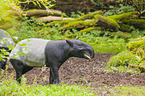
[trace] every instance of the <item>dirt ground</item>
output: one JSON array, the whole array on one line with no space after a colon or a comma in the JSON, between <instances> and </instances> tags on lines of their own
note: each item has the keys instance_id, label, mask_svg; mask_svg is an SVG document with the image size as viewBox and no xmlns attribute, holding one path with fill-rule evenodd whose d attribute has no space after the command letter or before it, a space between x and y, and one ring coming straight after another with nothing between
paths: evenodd
<instances>
[{"instance_id":1,"label":"dirt ground","mask_svg":"<svg viewBox=\"0 0 145 96\"><path fill-rule=\"evenodd\" d=\"M90 61L85 59L77 58L71 57L73 58L68 59L60 68L59 70L59 74L60 84L64 83L70 85L74 84L79 85L83 85L95 87L108 86L112 87L116 85L122 85L145 86L145 76L144 74L140 75L137 75L125 73L111 72L106 72L107 69L104 66L104 65L109 59L114 54L102 54L96 53L94 58ZM30 84L32 84L35 78L38 84L48 85L49 83L49 68L45 67L41 68L35 68L24 75L27 79L27 83ZM9 73L14 72L14 70L12 66L10 64L8 70ZM37 76L37 80L36 78Z\"/></svg>"}]
</instances>

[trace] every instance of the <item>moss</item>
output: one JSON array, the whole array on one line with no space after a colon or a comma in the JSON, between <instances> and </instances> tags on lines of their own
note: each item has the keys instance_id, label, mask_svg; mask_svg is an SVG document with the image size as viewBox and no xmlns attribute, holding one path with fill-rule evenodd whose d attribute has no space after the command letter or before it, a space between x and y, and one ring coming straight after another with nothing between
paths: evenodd
<instances>
[{"instance_id":1,"label":"moss","mask_svg":"<svg viewBox=\"0 0 145 96\"><path fill-rule=\"evenodd\" d=\"M48 26L54 26L55 24L59 24L63 25L69 23L70 22L74 22L76 20L68 19L67 20L59 21L54 21L47 24L45 25Z\"/></svg>"},{"instance_id":2,"label":"moss","mask_svg":"<svg viewBox=\"0 0 145 96\"><path fill-rule=\"evenodd\" d=\"M140 57L136 55L132 53L134 52L128 51L124 51L120 53L115 56L114 56L111 58L110 59L108 63L106 65L110 67L112 66L115 67L122 66L126 66L134 64L140 65L139 64L141 61L141 57Z\"/></svg>"},{"instance_id":3,"label":"moss","mask_svg":"<svg viewBox=\"0 0 145 96\"><path fill-rule=\"evenodd\" d=\"M139 47L136 51L136 55L139 56L143 59L144 59L144 52L143 48L141 48Z\"/></svg>"},{"instance_id":4,"label":"moss","mask_svg":"<svg viewBox=\"0 0 145 96\"><path fill-rule=\"evenodd\" d=\"M136 28L138 28L145 29L145 20L143 19L132 19L128 20L124 20L123 23L127 24L132 25Z\"/></svg>"},{"instance_id":5,"label":"moss","mask_svg":"<svg viewBox=\"0 0 145 96\"><path fill-rule=\"evenodd\" d=\"M143 60L139 65L139 68L142 70L140 71L144 71L145 73L145 60Z\"/></svg>"},{"instance_id":6,"label":"moss","mask_svg":"<svg viewBox=\"0 0 145 96\"><path fill-rule=\"evenodd\" d=\"M77 21L73 22L70 22L66 25L63 26L63 28L65 28L69 29L71 27L75 28L80 25L84 26L85 27L86 26L97 25L93 22L95 21Z\"/></svg>"},{"instance_id":7,"label":"moss","mask_svg":"<svg viewBox=\"0 0 145 96\"><path fill-rule=\"evenodd\" d=\"M140 48L144 49L145 45L144 47L145 43L144 44L145 40L144 38L143 40L144 37L145 38L144 36L143 38L142 39L142 40L138 38L137 40L131 42L126 45L126 48L132 51L136 52L138 48ZM140 41L137 41L138 40Z\"/></svg>"},{"instance_id":8,"label":"moss","mask_svg":"<svg viewBox=\"0 0 145 96\"><path fill-rule=\"evenodd\" d=\"M94 27L88 27L90 28L86 28L82 30L80 30L80 33L89 32L93 30L96 30L98 28Z\"/></svg>"},{"instance_id":9,"label":"moss","mask_svg":"<svg viewBox=\"0 0 145 96\"><path fill-rule=\"evenodd\" d=\"M145 58L144 54L145 55L144 51L145 43L145 37L141 37L143 38L138 38L131 42L126 45L127 49L127 50L120 53L115 56L112 57L106 65L109 67L112 67L110 66L114 67L123 66L132 67L137 69L141 72L145 72Z\"/></svg>"},{"instance_id":10,"label":"moss","mask_svg":"<svg viewBox=\"0 0 145 96\"><path fill-rule=\"evenodd\" d=\"M130 64L129 66L134 68L138 68L141 72L145 72L145 60L141 61L141 63L139 65L135 64Z\"/></svg>"},{"instance_id":11,"label":"moss","mask_svg":"<svg viewBox=\"0 0 145 96\"><path fill-rule=\"evenodd\" d=\"M130 30L130 28L131 26L127 24L121 24L123 23L119 24L121 29L124 31L129 32Z\"/></svg>"},{"instance_id":12,"label":"moss","mask_svg":"<svg viewBox=\"0 0 145 96\"><path fill-rule=\"evenodd\" d=\"M117 27L119 26L117 22L113 19L108 17L106 17L99 15L95 15L94 19L95 17L95 22L98 22L100 18L105 20Z\"/></svg>"},{"instance_id":13,"label":"moss","mask_svg":"<svg viewBox=\"0 0 145 96\"><path fill-rule=\"evenodd\" d=\"M113 19L109 17L104 17L102 18L106 20L115 26L119 27L117 26L119 26L117 22Z\"/></svg>"},{"instance_id":14,"label":"moss","mask_svg":"<svg viewBox=\"0 0 145 96\"><path fill-rule=\"evenodd\" d=\"M145 24L145 20L143 19L132 19L128 20L124 20L124 23L129 23L129 24L133 23L140 24Z\"/></svg>"},{"instance_id":15,"label":"moss","mask_svg":"<svg viewBox=\"0 0 145 96\"><path fill-rule=\"evenodd\" d=\"M103 15L98 14L94 16L95 22L99 21L98 20L98 17L101 17Z\"/></svg>"},{"instance_id":16,"label":"moss","mask_svg":"<svg viewBox=\"0 0 145 96\"><path fill-rule=\"evenodd\" d=\"M27 10L27 12L31 12L40 11L43 9L29 9L31 10Z\"/></svg>"},{"instance_id":17,"label":"moss","mask_svg":"<svg viewBox=\"0 0 145 96\"><path fill-rule=\"evenodd\" d=\"M0 29L2 29L6 30L14 26L12 24L11 22L4 22L6 23L1 23L0 25Z\"/></svg>"},{"instance_id":18,"label":"moss","mask_svg":"<svg viewBox=\"0 0 145 96\"><path fill-rule=\"evenodd\" d=\"M99 14L103 14L103 12L101 11L98 11L88 14L85 15L80 17L80 18L75 19L77 20L82 20L94 18L95 15Z\"/></svg>"},{"instance_id":19,"label":"moss","mask_svg":"<svg viewBox=\"0 0 145 96\"><path fill-rule=\"evenodd\" d=\"M129 13L124 13L119 15L107 16L110 18L116 20L127 19L127 17L129 17L133 15L133 14L137 14L137 12L127 12Z\"/></svg>"}]
</instances>

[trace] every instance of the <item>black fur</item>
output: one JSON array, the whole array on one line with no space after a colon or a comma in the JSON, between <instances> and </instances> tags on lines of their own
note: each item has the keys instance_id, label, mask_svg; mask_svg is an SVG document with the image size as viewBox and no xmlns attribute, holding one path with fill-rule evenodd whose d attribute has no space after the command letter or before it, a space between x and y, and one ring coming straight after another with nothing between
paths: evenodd
<instances>
[{"instance_id":1,"label":"black fur","mask_svg":"<svg viewBox=\"0 0 145 96\"><path fill-rule=\"evenodd\" d=\"M0 60L0 68L4 70L6 69L7 59L8 55L3 55L6 57L2 59L4 60ZM0 55L1 53L2 48L3 49L10 53L12 51L8 49L10 48L6 47L0 47Z\"/></svg>"}]
</instances>

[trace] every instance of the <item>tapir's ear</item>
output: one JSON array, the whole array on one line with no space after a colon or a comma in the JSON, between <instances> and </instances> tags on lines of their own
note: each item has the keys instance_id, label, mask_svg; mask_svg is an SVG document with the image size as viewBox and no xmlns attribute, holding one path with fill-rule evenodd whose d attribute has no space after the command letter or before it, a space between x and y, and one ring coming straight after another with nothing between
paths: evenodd
<instances>
[{"instance_id":1,"label":"tapir's ear","mask_svg":"<svg viewBox=\"0 0 145 96\"><path fill-rule=\"evenodd\" d=\"M73 46L73 44L70 40L66 40L67 43L71 46Z\"/></svg>"},{"instance_id":2,"label":"tapir's ear","mask_svg":"<svg viewBox=\"0 0 145 96\"><path fill-rule=\"evenodd\" d=\"M77 40L79 38L77 37L74 39Z\"/></svg>"}]
</instances>

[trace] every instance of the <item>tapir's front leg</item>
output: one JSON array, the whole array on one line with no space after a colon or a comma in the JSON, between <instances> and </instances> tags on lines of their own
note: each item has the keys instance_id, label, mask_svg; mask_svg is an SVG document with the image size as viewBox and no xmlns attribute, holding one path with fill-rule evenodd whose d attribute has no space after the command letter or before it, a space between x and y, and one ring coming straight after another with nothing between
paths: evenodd
<instances>
[{"instance_id":1,"label":"tapir's front leg","mask_svg":"<svg viewBox=\"0 0 145 96\"><path fill-rule=\"evenodd\" d=\"M49 84L53 84L54 81L52 69L50 66L50 75L49 80Z\"/></svg>"},{"instance_id":2,"label":"tapir's front leg","mask_svg":"<svg viewBox=\"0 0 145 96\"><path fill-rule=\"evenodd\" d=\"M51 73L50 76L51 74L50 79L51 81L49 82L55 84L59 84L59 76L58 72L59 68L57 67L53 67L51 68L50 69Z\"/></svg>"}]
</instances>

